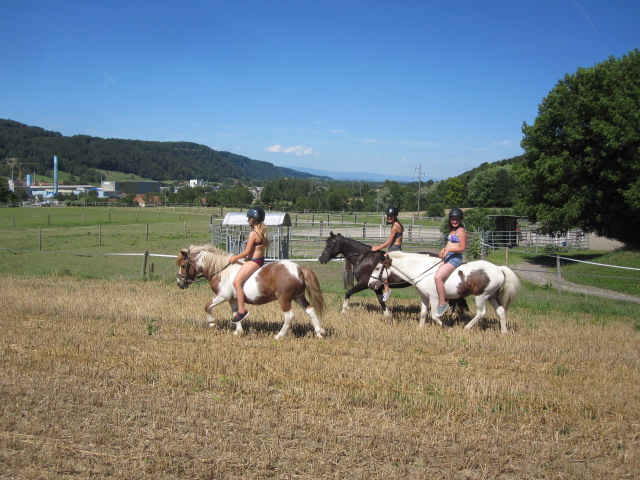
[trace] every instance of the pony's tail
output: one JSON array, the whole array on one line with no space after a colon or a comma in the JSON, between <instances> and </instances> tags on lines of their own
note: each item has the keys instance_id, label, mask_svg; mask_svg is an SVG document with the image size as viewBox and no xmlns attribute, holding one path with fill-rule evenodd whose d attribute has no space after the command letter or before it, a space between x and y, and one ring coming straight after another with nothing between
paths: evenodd
<instances>
[{"instance_id":1,"label":"pony's tail","mask_svg":"<svg viewBox=\"0 0 640 480\"><path fill-rule=\"evenodd\" d=\"M313 270L305 266L300 266L302 271L305 284L305 290L310 297L311 303L316 311L317 315L321 318L323 315L325 306L323 296L318 279Z\"/></svg>"},{"instance_id":2,"label":"pony's tail","mask_svg":"<svg viewBox=\"0 0 640 480\"><path fill-rule=\"evenodd\" d=\"M521 287L520 281L514 272L508 267L504 266L500 266L500 268L503 273L505 280L501 288L500 293L500 303L506 310L511 302L514 300Z\"/></svg>"}]
</instances>

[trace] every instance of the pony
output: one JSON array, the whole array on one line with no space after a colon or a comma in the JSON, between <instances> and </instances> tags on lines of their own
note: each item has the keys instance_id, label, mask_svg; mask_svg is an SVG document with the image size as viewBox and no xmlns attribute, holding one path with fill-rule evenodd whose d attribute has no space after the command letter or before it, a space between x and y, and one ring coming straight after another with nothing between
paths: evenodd
<instances>
[{"instance_id":1,"label":"pony","mask_svg":"<svg viewBox=\"0 0 640 480\"><path fill-rule=\"evenodd\" d=\"M332 231L326 241L326 245L319 258L320 263L324 264L341 255L346 258L348 274L355 276L357 283L346 291L341 313L345 314L349 309L349 298L354 294L370 288L375 291L377 298L385 316L390 316L391 313L383 299L383 284L372 287L368 283L374 269L385 257L385 251L372 251L370 246ZM391 271L388 280L391 289L411 287L411 284ZM459 311L468 311L465 299L452 300L452 307ZM434 255L428 253L420 255Z\"/></svg>"},{"instance_id":2,"label":"pony","mask_svg":"<svg viewBox=\"0 0 640 480\"><path fill-rule=\"evenodd\" d=\"M467 263L457 268L445 282L446 299L463 298L469 295L475 295L476 315L465 325L465 329L471 329L486 313L486 302L489 301L495 309L500 321L502 333L508 333L506 317L506 309L515 298L521 287L519 279L511 269L505 266L497 266L489 262L480 260ZM433 316L438 304L438 297L433 276L442 260L430 256L394 251L376 265L369 280L370 288L379 288L384 281L385 276L395 274L414 285L420 294L422 301L420 327L424 327L427 311L427 302L429 302L433 321L443 327L441 320Z\"/></svg>"},{"instance_id":3,"label":"pony","mask_svg":"<svg viewBox=\"0 0 640 480\"><path fill-rule=\"evenodd\" d=\"M244 285L247 304L260 305L277 300L284 314L284 325L275 337L278 341L286 335L295 316L292 307L292 300L304 309L310 318L317 338L323 338L325 331L321 326L319 319L324 312L324 298L316 275L311 269L289 261L275 261L260 268L249 277ZM233 280L244 259L230 264L229 260L232 255L211 245L192 246L187 249L181 249L175 262L178 266L177 285L182 289L186 289L200 276L207 279L214 294L214 298L205 305L207 324L211 327L216 325L211 310L220 303L229 302L231 306L232 316L237 312L236 294L233 285ZM239 335L243 334L242 322L237 322L234 334ZM311 303L306 299L305 293L311 298Z\"/></svg>"}]
</instances>

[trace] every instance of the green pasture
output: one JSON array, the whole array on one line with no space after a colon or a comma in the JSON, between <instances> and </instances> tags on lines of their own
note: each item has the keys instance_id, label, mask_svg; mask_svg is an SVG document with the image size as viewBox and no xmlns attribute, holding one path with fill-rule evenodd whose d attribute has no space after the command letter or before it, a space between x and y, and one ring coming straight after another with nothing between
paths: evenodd
<instances>
[{"instance_id":1,"label":"green pasture","mask_svg":"<svg viewBox=\"0 0 640 480\"><path fill-rule=\"evenodd\" d=\"M534 254L522 249L510 249L508 254L504 251L495 251L489 254L488 260L496 264L502 265L506 264L515 269L521 268L525 270L528 263L546 265L555 269L557 264L556 254L560 257L560 265L562 278L570 282L640 297L640 271L610 267L604 267L596 264L608 265L640 269L640 252L629 249L625 249L614 251L565 251L551 252L547 254Z\"/></svg>"},{"instance_id":2,"label":"green pasture","mask_svg":"<svg viewBox=\"0 0 640 480\"><path fill-rule=\"evenodd\" d=\"M88 279L130 280L140 279L174 283L176 274L175 257L180 249L193 244L204 244L210 241L210 223L227 213L219 208L191 207L176 208L102 207L77 207L55 208L0 208L0 273L49 276L58 284L69 276ZM554 288L539 287L528 284L517 300L517 305L533 310L565 310L575 312L639 316L640 308L637 304L563 292L559 294ZM636 271L598 267L592 264L562 261L562 276L571 282L589 285L640 297L640 274ZM578 252L558 252L560 256L589 262L640 268L640 252L622 250L613 252L582 251ZM508 255L505 250L492 252L487 260L500 265L507 264L516 270L526 268L528 262L547 263L555 267L555 255L535 255L520 249L510 249ZM325 292L343 295L342 276L343 262L333 261L324 266L316 262L306 262L318 275ZM415 289L409 288L394 291L392 298L418 298ZM351 298L355 302L359 296L374 295L369 290ZM206 283L201 283L196 288L208 289ZM519 275L526 283L526 275ZM144 252L150 254L145 261Z\"/></svg>"}]
</instances>

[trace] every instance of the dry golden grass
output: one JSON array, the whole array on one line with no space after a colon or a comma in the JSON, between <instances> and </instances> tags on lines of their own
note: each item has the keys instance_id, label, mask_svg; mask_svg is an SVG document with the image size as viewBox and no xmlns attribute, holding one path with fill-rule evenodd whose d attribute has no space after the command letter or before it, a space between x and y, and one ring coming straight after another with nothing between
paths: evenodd
<instances>
[{"instance_id":1,"label":"dry golden grass","mask_svg":"<svg viewBox=\"0 0 640 480\"><path fill-rule=\"evenodd\" d=\"M599 326L567 317L538 317L515 306L509 313L511 335L500 335L496 319L475 330L426 328L417 330L418 307L414 301L393 299L394 320L383 319L370 297L354 297L349 315L339 315L340 295L327 295L326 340L315 340L305 315L297 306L293 333L280 343L273 340L283 320L276 303L252 309L246 337L233 336L226 305L216 308L222 327L210 329L203 326L204 305L211 292L202 284L185 291L159 282L114 282L68 278L3 276L0 296L2 343L0 347L0 477L5 478L204 478L494 479L639 478L640 399L638 334L629 318Z\"/></svg>"}]
</instances>

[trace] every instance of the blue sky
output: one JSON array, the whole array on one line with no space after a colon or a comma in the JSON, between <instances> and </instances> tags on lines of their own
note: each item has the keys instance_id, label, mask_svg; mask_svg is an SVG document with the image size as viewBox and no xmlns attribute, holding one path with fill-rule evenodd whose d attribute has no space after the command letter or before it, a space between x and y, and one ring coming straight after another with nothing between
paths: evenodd
<instances>
[{"instance_id":1,"label":"blue sky","mask_svg":"<svg viewBox=\"0 0 640 480\"><path fill-rule=\"evenodd\" d=\"M190 141L283 166L339 171L361 171L426 179L450 178L481 164L520 155L521 124L534 122L541 101L564 75L640 47L640 2L636 0L516 0L368 1L330 0L128 1L4 0L0 20L0 117L72 135L163 141Z\"/></svg>"}]
</instances>

